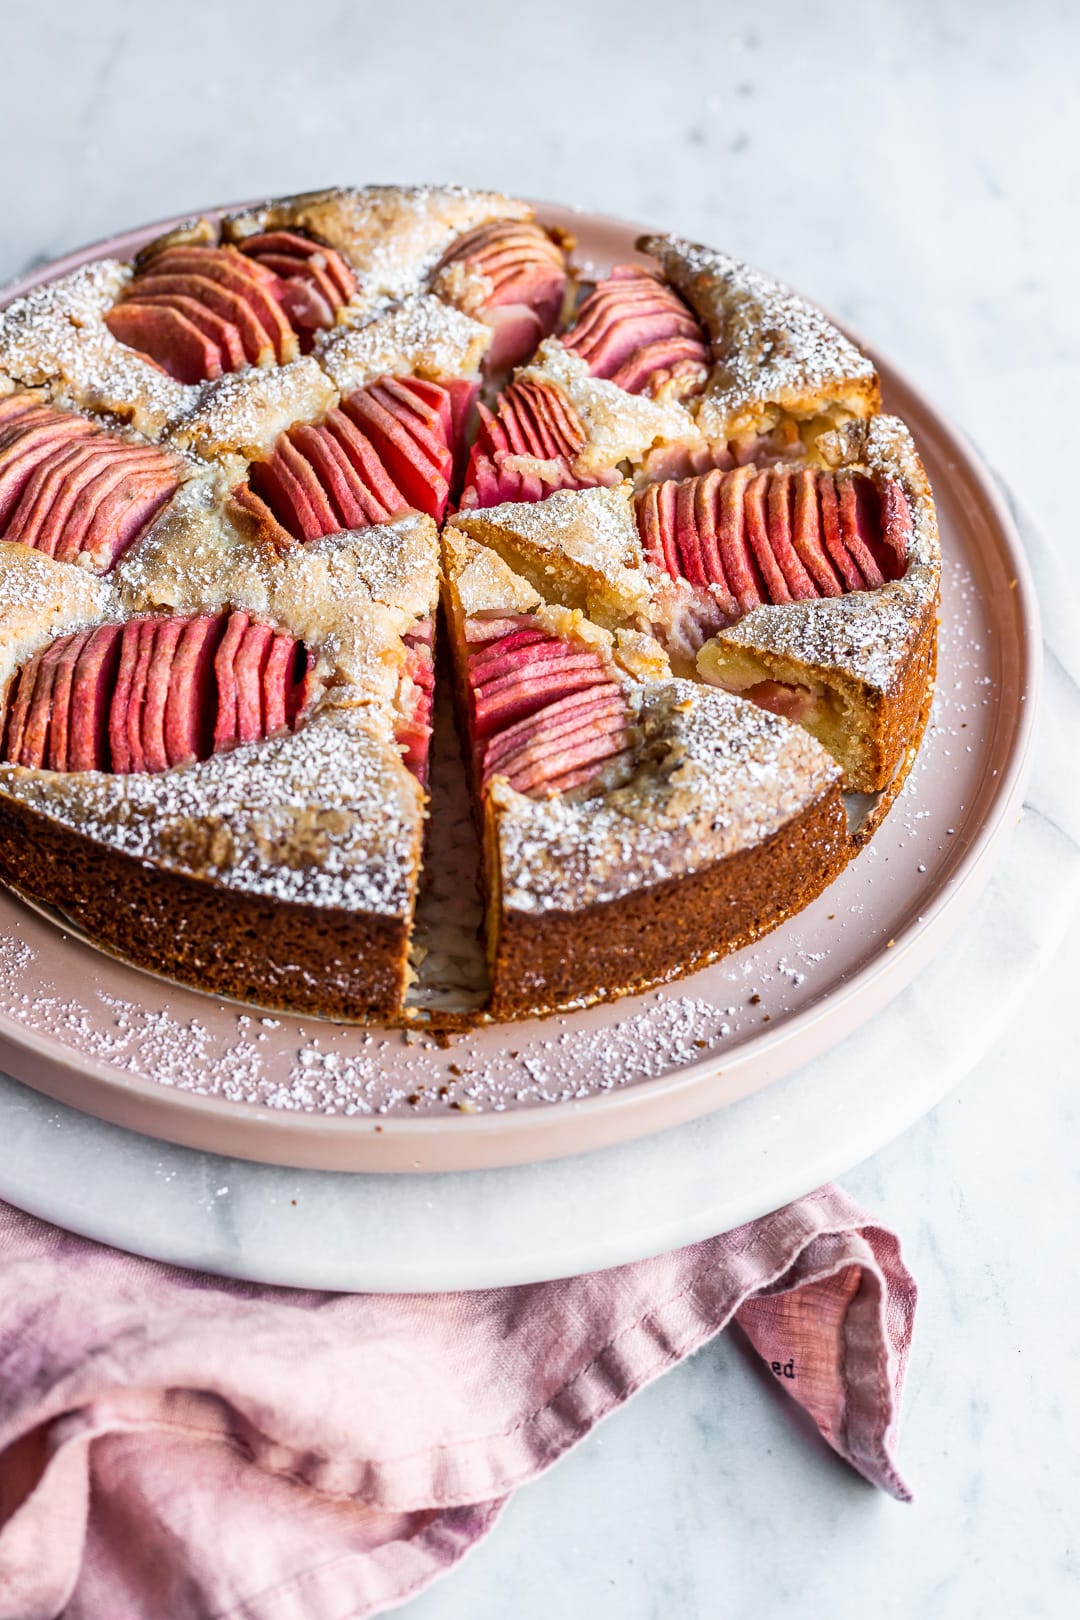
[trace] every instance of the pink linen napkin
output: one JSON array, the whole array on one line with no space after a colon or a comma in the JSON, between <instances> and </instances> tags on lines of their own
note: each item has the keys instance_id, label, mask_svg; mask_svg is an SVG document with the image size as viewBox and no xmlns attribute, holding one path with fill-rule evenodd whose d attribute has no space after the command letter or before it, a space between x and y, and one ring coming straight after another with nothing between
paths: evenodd
<instances>
[{"instance_id":1,"label":"pink linen napkin","mask_svg":"<svg viewBox=\"0 0 1080 1620\"><path fill-rule=\"evenodd\" d=\"M457 1294L335 1295L244 1284L144 1261L72 1236L0 1203L0 1618L6 1620L291 1620L351 1620L396 1606L452 1567L492 1526L510 1492L545 1469L634 1393L735 1320L790 1395L807 1411L831 1446L876 1486L908 1499L891 1454L917 1293L894 1235L873 1224L839 1189L826 1187L769 1216L665 1256L562 1281Z\"/></svg>"}]
</instances>

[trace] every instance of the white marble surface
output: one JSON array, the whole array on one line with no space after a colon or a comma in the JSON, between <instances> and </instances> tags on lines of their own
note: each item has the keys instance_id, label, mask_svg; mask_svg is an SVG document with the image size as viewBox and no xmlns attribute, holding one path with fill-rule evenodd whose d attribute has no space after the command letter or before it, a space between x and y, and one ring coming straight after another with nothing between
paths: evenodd
<instances>
[{"instance_id":1,"label":"white marble surface","mask_svg":"<svg viewBox=\"0 0 1080 1620\"><path fill-rule=\"evenodd\" d=\"M1078 557L1068 439L1080 345L1077 275L1080 114L1074 87L1080 19L1068 4L885 6L775 4L759 16L729 5L549 4L538 13L482 2L463 10L434 5L188 3L181 10L104 1L58 4L18 11L5 78L6 176L1 276L127 223L214 200L351 178L454 178L573 201L704 236L777 270L873 336L970 431L1068 561ZM1075 922L990 1054L931 1116L845 1180L851 1191L901 1231L923 1289L902 1456L918 1500L910 1510L879 1499L806 1439L733 1343L721 1343L653 1388L511 1507L492 1540L448 1583L412 1604L418 1620L562 1614L623 1620L752 1614L756 1620L862 1616L1063 1620L1076 1611L1080 1324L1062 1248L1079 1215L1073 1021L1080 941ZM1033 789L1049 860L1077 801L1076 747L1067 740ZM1076 642L1075 617L1053 599L1051 640L1064 657Z\"/></svg>"}]
</instances>

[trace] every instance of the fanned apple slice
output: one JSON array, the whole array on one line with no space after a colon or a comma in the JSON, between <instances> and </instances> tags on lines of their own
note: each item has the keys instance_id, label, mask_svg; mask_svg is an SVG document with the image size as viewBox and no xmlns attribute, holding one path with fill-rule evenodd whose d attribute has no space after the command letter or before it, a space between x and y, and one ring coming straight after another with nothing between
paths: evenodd
<instances>
[{"instance_id":1,"label":"fanned apple slice","mask_svg":"<svg viewBox=\"0 0 1080 1620\"><path fill-rule=\"evenodd\" d=\"M217 709L213 733L213 748L215 752L234 745L239 741L239 698L236 662L242 642L250 621L247 614L238 611L231 614L214 656L214 668L217 690Z\"/></svg>"},{"instance_id":2,"label":"fanned apple slice","mask_svg":"<svg viewBox=\"0 0 1080 1620\"><path fill-rule=\"evenodd\" d=\"M109 732L110 702L120 662L122 626L110 623L97 627L83 646L74 672L68 733L67 768L72 771L105 770L109 768Z\"/></svg>"},{"instance_id":3,"label":"fanned apple slice","mask_svg":"<svg viewBox=\"0 0 1080 1620\"><path fill-rule=\"evenodd\" d=\"M165 749L170 767L203 758L215 748L219 693L215 677L216 654L228 629L221 618L202 617L186 621L173 658L165 707L164 730Z\"/></svg>"},{"instance_id":4,"label":"fanned apple slice","mask_svg":"<svg viewBox=\"0 0 1080 1620\"><path fill-rule=\"evenodd\" d=\"M273 337L263 325L249 300L233 288L211 276L192 274L157 274L152 272L140 280L140 300L153 302L160 298L170 298L196 302L221 319L229 323L239 336L244 357L253 365L264 366L275 362L276 355Z\"/></svg>"},{"instance_id":5,"label":"fanned apple slice","mask_svg":"<svg viewBox=\"0 0 1080 1620\"><path fill-rule=\"evenodd\" d=\"M146 684L141 723L141 745L146 771L160 771L166 769L170 763L165 732L166 711L176 653L186 625L185 619L164 619L157 626Z\"/></svg>"},{"instance_id":6,"label":"fanned apple slice","mask_svg":"<svg viewBox=\"0 0 1080 1620\"><path fill-rule=\"evenodd\" d=\"M265 734L264 703L264 678L274 634L271 628L263 623L254 622L247 625L234 659L237 702L237 732L240 743L258 740Z\"/></svg>"},{"instance_id":7,"label":"fanned apple slice","mask_svg":"<svg viewBox=\"0 0 1080 1620\"><path fill-rule=\"evenodd\" d=\"M221 376L226 368L220 347L187 318L173 308L155 303L142 304L132 299L121 303L105 315L105 323L117 340L153 360L178 382L193 384Z\"/></svg>"}]
</instances>

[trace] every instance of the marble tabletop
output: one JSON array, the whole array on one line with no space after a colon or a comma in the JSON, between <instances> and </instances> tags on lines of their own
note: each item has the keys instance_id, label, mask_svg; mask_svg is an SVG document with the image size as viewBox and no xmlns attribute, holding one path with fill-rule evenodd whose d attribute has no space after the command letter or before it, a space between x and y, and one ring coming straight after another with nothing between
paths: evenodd
<instances>
[{"instance_id":1,"label":"marble tabletop","mask_svg":"<svg viewBox=\"0 0 1080 1620\"><path fill-rule=\"evenodd\" d=\"M578 203L710 239L785 276L869 335L969 431L1069 566L1079 556L1067 451L1080 342L1075 276L1080 188L1080 112L1073 88L1080 19L1065 3L1031 0L1020 26L1009 8L906 0L888 7L802 6L779 0L764 15L729 6L549 3L539 15L480 0L464 11L426 1L405 6L190 1L182 10L60 0L48 9L20 8L14 72L5 74L6 124L26 137L8 148L0 278L119 227L207 202L354 178L455 179ZM755 1620L861 1616L1062 1620L1077 1609L1080 1315L1060 1262L1061 1238L1079 1219L1073 1019L1080 939L1075 920L992 1051L934 1113L844 1179L851 1192L899 1231L922 1290L901 1457L917 1496L911 1509L878 1498L809 1438L732 1339L720 1342L646 1392L510 1507L494 1536L450 1581L410 1605L417 1620L563 1614L615 1620L753 1615ZM1080 778L1075 742L1064 736L1031 791L1050 851L1058 838L1064 867ZM1045 604L1051 650L1048 679L1068 684L1076 615L1056 590Z\"/></svg>"}]
</instances>

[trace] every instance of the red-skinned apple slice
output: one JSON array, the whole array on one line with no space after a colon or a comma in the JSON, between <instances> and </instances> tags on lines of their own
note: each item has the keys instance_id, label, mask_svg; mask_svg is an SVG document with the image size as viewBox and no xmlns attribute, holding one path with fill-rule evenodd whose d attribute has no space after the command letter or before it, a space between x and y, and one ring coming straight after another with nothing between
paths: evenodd
<instances>
[{"instance_id":1,"label":"red-skinned apple slice","mask_svg":"<svg viewBox=\"0 0 1080 1620\"><path fill-rule=\"evenodd\" d=\"M362 429L346 413L349 401L345 401L341 409L336 408L327 415L323 425L334 435L368 492L373 511L378 512L379 516L369 516L370 522L381 522L406 509L408 503L388 473L374 447Z\"/></svg>"},{"instance_id":2,"label":"red-skinned apple slice","mask_svg":"<svg viewBox=\"0 0 1080 1620\"><path fill-rule=\"evenodd\" d=\"M264 734L263 686L265 670L274 634L270 627L261 623L250 623L246 629L234 661L237 696L237 729L240 742L258 741Z\"/></svg>"},{"instance_id":3,"label":"red-skinned apple slice","mask_svg":"<svg viewBox=\"0 0 1080 1620\"><path fill-rule=\"evenodd\" d=\"M766 491L769 474L762 472L751 477L746 485L744 497L744 511L747 542L764 584L766 600L774 604L783 604L791 600L786 580L770 545L767 524Z\"/></svg>"},{"instance_id":4,"label":"red-skinned apple slice","mask_svg":"<svg viewBox=\"0 0 1080 1620\"><path fill-rule=\"evenodd\" d=\"M793 601L811 599L819 594L793 544L791 515L792 485L791 475L782 469L771 472L767 501L767 523L769 544L784 574Z\"/></svg>"},{"instance_id":5,"label":"red-skinned apple slice","mask_svg":"<svg viewBox=\"0 0 1080 1620\"><path fill-rule=\"evenodd\" d=\"M168 619L161 622L157 627L146 685L141 727L141 742L146 770L160 771L168 768L169 760L165 734L165 716L174 660L186 623L184 619Z\"/></svg>"},{"instance_id":6,"label":"red-skinned apple slice","mask_svg":"<svg viewBox=\"0 0 1080 1620\"><path fill-rule=\"evenodd\" d=\"M23 664L12 677L6 694L3 737L3 760L8 763L18 764L36 671L36 662L32 660Z\"/></svg>"},{"instance_id":7,"label":"red-skinned apple slice","mask_svg":"<svg viewBox=\"0 0 1080 1620\"><path fill-rule=\"evenodd\" d=\"M268 255L285 255L303 261L315 261L329 279L334 292L333 302L340 305L348 302L356 290L355 277L342 255L334 249L293 232L273 231L246 238L240 251L258 262L266 264Z\"/></svg>"},{"instance_id":8,"label":"red-skinned apple slice","mask_svg":"<svg viewBox=\"0 0 1080 1620\"><path fill-rule=\"evenodd\" d=\"M230 372L242 370L248 362L240 332L234 324L197 299L179 295L158 296L149 294L140 287L139 303L144 307L160 307L174 310L202 332L219 349L223 370Z\"/></svg>"},{"instance_id":9,"label":"red-skinned apple slice","mask_svg":"<svg viewBox=\"0 0 1080 1620\"><path fill-rule=\"evenodd\" d=\"M58 536L56 521L49 523L55 508L61 513L70 503L69 487L78 490L80 470L88 463L93 465L101 450L94 439L79 438L42 459L27 483L5 530L5 539L24 543L49 555L53 554Z\"/></svg>"},{"instance_id":10,"label":"red-skinned apple slice","mask_svg":"<svg viewBox=\"0 0 1080 1620\"><path fill-rule=\"evenodd\" d=\"M504 675L473 692L474 731L478 738L486 737L494 730L522 718L553 701L589 686L607 683L609 678L596 655L582 653Z\"/></svg>"},{"instance_id":11,"label":"red-skinned apple slice","mask_svg":"<svg viewBox=\"0 0 1080 1620\"><path fill-rule=\"evenodd\" d=\"M297 357L299 350L297 337L275 295L277 279L255 261L233 250L187 247L167 250L153 259L143 273L147 276L195 274L213 280L245 300L262 327L272 339L277 360L283 364ZM140 278L136 278L132 288L136 296Z\"/></svg>"},{"instance_id":12,"label":"red-skinned apple slice","mask_svg":"<svg viewBox=\"0 0 1080 1620\"><path fill-rule=\"evenodd\" d=\"M133 769L129 744L127 722L128 706L141 644L140 621L131 620L123 625L116 682L111 695L108 725L109 750L112 771L125 775Z\"/></svg>"},{"instance_id":13,"label":"red-skinned apple slice","mask_svg":"<svg viewBox=\"0 0 1080 1620\"><path fill-rule=\"evenodd\" d=\"M793 547L820 595L826 597L836 597L844 593L841 580L825 552L822 544L821 521L817 490L817 480L813 469L803 469L793 475L794 489L794 506L792 536Z\"/></svg>"},{"instance_id":14,"label":"red-skinned apple slice","mask_svg":"<svg viewBox=\"0 0 1080 1620\"><path fill-rule=\"evenodd\" d=\"M472 656L469 662L469 679L475 688L483 687L510 674L532 672L540 673L540 665L586 656L595 661L596 655L552 637L546 636L536 642L527 641L524 631L507 638L508 642L517 644L508 647L504 642L485 648L483 652Z\"/></svg>"},{"instance_id":15,"label":"red-skinned apple slice","mask_svg":"<svg viewBox=\"0 0 1080 1620\"><path fill-rule=\"evenodd\" d=\"M172 660L164 723L165 752L170 766L204 758L215 745L215 702L218 692L215 676L215 656L228 631L220 618L202 617L186 621Z\"/></svg>"},{"instance_id":16,"label":"red-skinned apple slice","mask_svg":"<svg viewBox=\"0 0 1080 1620\"><path fill-rule=\"evenodd\" d=\"M273 636L263 671L262 682L264 729L268 737L289 729L289 696L296 683L296 667L300 646L292 637L279 633Z\"/></svg>"},{"instance_id":17,"label":"red-skinned apple slice","mask_svg":"<svg viewBox=\"0 0 1080 1620\"><path fill-rule=\"evenodd\" d=\"M109 766L109 736L110 700L120 659L122 629L121 625L109 623L96 628L83 646L74 672L68 728L67 767L70 771L104 770Z\"/></svg>"},{"instance_id":18,"label":"red-skinned apple slice","mask_svg":"<svg viewBox=\"0 0 1080 1620\"><path fill-rule=\"evenodd\" d=\"M92 633L88 630L69 638L55 669L50 705L49 731L47 757L48 768L55 771L68 770L69 740L74 674L77 662Z\"/></svg>"},{"instance_id":19,"label":"red-skinned apple slice","mask_svg":"<svg viewBox=\"0 0 1080 1620\"><path fill-rule=\"evenodd\" d=\"M42 652L35 661L36 672L17 763L29 768L42 768L47 760L53 694L58 666L76 636L61 636Z\"/></svg>"},{"instance_id":20,"label":"red-skinned apple slice","mask_svg":"<svg viewBox=\"0 0 1080 1620\"><path fill-rule=\"evenodd\" d=\"M865 494L860 501L859 484L868 484L868 480L856 480L849 474L837 476L834 480L837 494L839 522L842 542L855 563L868 587L877 588L885 583L886 574L879 565L870 524L867 519Z\"/></svg>"},{"instance_id":21,"label":"red-skinned apple slice","mask_svg":"<svg viewBox=\"0 0 1080 1620\"><path fill-rule=\"evenodd\" d=\"M63 517L63 528L53 553L60 561L73 561L85 551L101 571L107 571L143 531L163 504L174 494L178 486L175 470L161 454L150 451L103 459L99 471L92 476L89 466L75 493L70 508Z\"/></svg>"},{"instance_id":22,"label":"red-skinned apple slice","mask_svg":"<svg viewBox=\"0 0 1080 1620\"><path fill-rule=\"evenodd\" d=\"M159 275L151 274L139 280L139 301L154 301L161 297L194 300L232 326L239 335L245 356L251 364L264 366L273 363L276 358L274 342L249 302L241 294L211 277L191 274Z\"/></svg>"},{"instance_id":23,"label":"red-skinned apple slice","mask_svg":"<svg viewBox=\"0 0 1080 1620\"><path fill-rule=\"evenodd\" d=\"M524 754L505 772L513 788L522 793L533 792L551 782L590 765L595 772L610 756L623 752L626 738L625 727L619 723L609 732L597 733L581 733L563 738L553 751L543 746Z\"/></svg>"},{"instance_id":24,"label":"red-skinned apple slice","mask_svg":"<svg viewBox=\"0 0 1080 1620\"><path fill-rule=\"evenodd\" d=\"M295 481L312 516L305 531L305 538L309 540L337 531L340 526L327 493L311 464L297 446L291 434L279 437L275 452L275 458L282 474L286 474Z\"/></svg>"},{"instance_id":25,"label":"red-skinned apple slice","mask_svg":"<svg viewBox=\"0 0 1080 1620\"><path fill-rule=\"evenodd\" d=\"M130 772L141 772L148 769L143 742L143 724L150 674L157 637L162 626L159 620L145 619L136 622L138 629L138 642L124 720Z\"/></svg>"},{"instance_id":26,"label":"red-skinned apple slice","mask_svg":"<svg viewBox=\"0 0 1080 1620\"><path fill-rule=\"evenodd\" d=\"M718 547L725 577L742 612L746 613L762 603L762 598L746 539L744 507L745 488L752 474L749 468L741 467L724 476L720 489L720 507L718 527Z\"/></svg>"},{"instance_id":27,"label":"red-skinned apple slice","mask_svg":"<svg viewBox=\"0 0 1080 1620\"><path fill-rule=\"evenodd\" d=\"M821 472L816 480L821 517L821 529L825 550L842 580L847 590L861 590L865 584L857 564L844 545L840 527L839 505L835 480L831 473Z\"/></svg>"},{"instance_id":28,"label":"red-skinned apple slice","mask_svg":"<svg viewBox=\"0 0 1080 1620\"><path fill-rule=\"evenodd\" d=\"M343 402L343 409L368 439L407 505L411 506L438 521L442 520L449 494L446 478L430 460L411 432L372 390L359 390Z\"/></svg>"},{"instance_id":29,"label":"red-skinned apple slice","mask_svg":"<svg viewBox=\"0 0 1080 1620\"><path fill-rule=\"evenodd\" d=\"M614 683L584 689L546 706L535 714L504 728L489 738L484 753L484 770L489 775L504 762L514 758L540 736L553 739L572 734L583 727L607 723L613 715L625 716L626 704L621 688Z\"/></svg>"},{"instance_id":30,"label":"red-skinned apple slice","mask_svg":"<svg viewBox=\"0 0 1080 1620\"><path fill-rule=\"evenodd\" d=\"M212 746L214 751L235 745L239 740L238 686L236 668L236 659L250 621L246 613L234 612L230 616L214 657L214 671L216 678L218 699Z\"/></svg>"},{"instance_id":31,"label":"red-skinned apple slice","mask_svg":"<svg viewBox=\"0 0 1080 1620\"><path fill-rule=\"evenodd\" d=\"M136 483L128 482L117 487L96 509L82 544L82 552L90 557L99 572L108 572L126 551L142 537L159 511L170 499L176 487L171 476L147 474Z\"/></svg>"},{"instance_id":32,"label":"red-skinned apple slice","mask_svg":"<svg viewBox=\"0 0 1080 1620\"><path fill-rule=\"evenodd\" d=\"M96 430L85 419L77 417L65 418L59 414L50 421L39 422L26 429L0 460L0 532L4 532L30 480L50 455L80 440L90 439Z\"/></svg>"},{"instance_id":33,"label":"red-skinned apple slice","mask_svg":"<svg viewBox=\"0 0 1080 1620\"><path fill-rule=\"evenodd\" d=\"M105 323L118 341L156 361L174 379L186 385L220 377L226 368L221 349L189 320L173 308L157 304L142 304L132 299L123 301L106 314Z\"/></svg>"},{"instance_id":34,"label":"red-skinned apple slice","mask_svg":"<svg viewBox=\"0 0 1080 1620\"><path fill-rule=\"evenodd\" d=\"M289 430L291 441L313 470L321 487L333 505L335 521L331 530L356 528L363 523L365 510L358 476L332 434L321 429L304 425Z\"/></svg>"}]
</instances>

